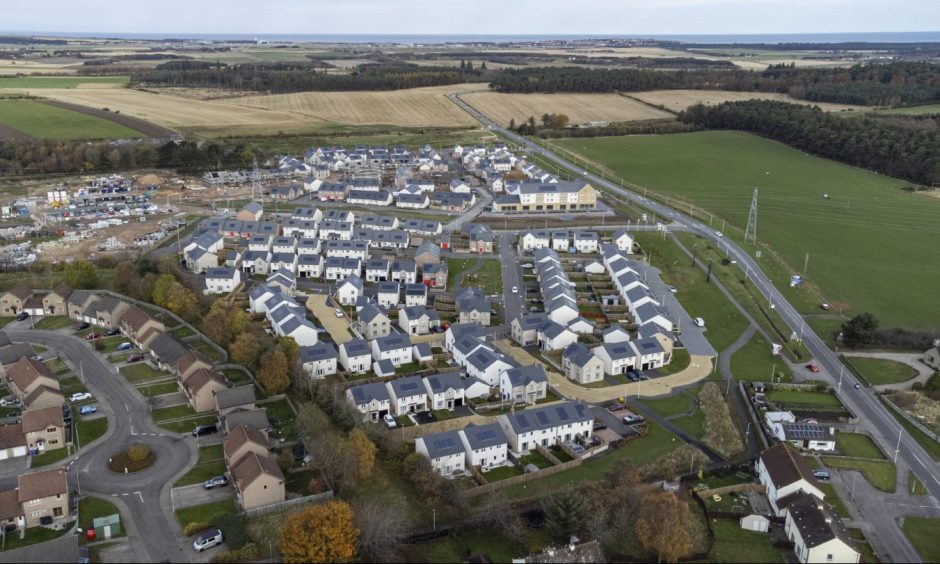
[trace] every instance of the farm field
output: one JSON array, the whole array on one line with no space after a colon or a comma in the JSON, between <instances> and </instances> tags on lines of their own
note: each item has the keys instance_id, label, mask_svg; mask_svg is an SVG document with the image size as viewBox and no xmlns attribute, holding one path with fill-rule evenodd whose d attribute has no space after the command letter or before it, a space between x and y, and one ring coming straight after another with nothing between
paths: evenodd
<instances>
[{"instance_id":1,"label":"farm field","mask_svg":"<svg viewBox=\"0 0 940 564\"><path fill-rule=\"evenodd\" d=\"M408 127L418 127L475 126L475 120L446 97L447 93L481 85L457 85L389 91L357 92L310 92L242 97L227 99L226 103L248 106L269 110L289 112L315 119L345 125L369 125L378 124Z\"/></svg>"},{"instance_id":2,"label":"farm field","mask_svg":"<svg viewBox=\"0 0 940 564\"><path fill-rule=\"evenodd\" d=\"M901 107L879 110L879 113L890 114L917 115L940 114L940 104L930 104L925 105L906 107Z\"/></svg>"},{"instance_id":3,"label":"farm field","mask_svg":"<svg viewBox=\"0 0 940 564\"><path fill-rule=\"evenodd\" d=\"M473 92L462 96L463 100L498 123L506 125L513 119L518 124L532 116L539 122L541 116L546 113L559 113L568 115L572 124L579 124L594 120L617 122L667 118L673 117L668 113L616 94L508 94L493 92ZM475 85L478 90L481 85Z\"/></svg>"},{"instance_id":4,"label":"farm field","mask_svg":"<svg viewBox=\"0 0 940 564\"><path fill-rule=\"evenodd\" d=\"M815 105L826 111L840 111L844 110L863 111L869 111L867 107L841 104L810 102L793 98L785 94L777 93L726 91L714 90L661 90L657 91L635 92L626 95L653 105L662 106L673 112L679 112L697 103L702 103L706 105L716 105L723 102L749 100L754 99L784 101L792 103L808 105Z\"/></svg>"},{"instance_id":5,"label":"farm field","mask_svg":"<svg viewBox=\"0 0 940 564\"><path fill-rule=\"evenodd\" d=\"M95 89L106 88L123 88L127 83L130 77L124 76L92 77L79 76L26 76L22 77L6 77L0 78L0 90L9 88L22 89L46 89L91 88Z\"/></svg>"},{"instance_id":6,"label":"farm field","mask_svg":"<svg viewBox=\"0 0 940 564\"><path fill-rule=\"evenodd\" d=\"M940 283L940 262L915 260L932 255L940 228L935 219L940 209L940 200L901 190L908 183L803 153L784 145L742 132L717 131L694 133L563 140L555 143L599 163L635 186L652 190L669 197L673 205L686 200L714 215L717 226L727 219L726 234L738 238L745 227L754 187L760 188L758 240L775 250L790 267L790 274L800 273L807 252L811 256L806 280L820 290L826 302L840 304L847 316L864 311L873 311L884 326L929 327L937 321L932 313L940 308L940 295L933 291ZM896 282L905 279L906 292L896 292ZM784 276L775 276L777 284L786 284ZM872 258L877 259L877 268L872 268Z\"/></svg>"},{"instance_id":7,"label":"farm field","mask_svg":"<svg viewBox=\"0 0 940 564\"><path fill-rule=\"evenodd\" d=\"M71 110L51 106L35 100L17 99L13 100L0 100L0 129L6 126L30 137L39 138L78 139L128 138L142 137L138 132L110 121ZM0 130L0 137L5 136Z\"/></svg>"}]
</instances>

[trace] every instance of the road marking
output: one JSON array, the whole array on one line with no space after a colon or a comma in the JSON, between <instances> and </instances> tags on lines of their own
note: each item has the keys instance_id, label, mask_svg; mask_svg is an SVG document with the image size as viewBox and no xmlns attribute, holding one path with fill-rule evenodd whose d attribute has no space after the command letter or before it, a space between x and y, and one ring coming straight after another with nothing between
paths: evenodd
<instances>
[{"instance_id":1,"label":"road marking","mask_svg":"<svg viewBox=\"0 0 940 564\"><path fill-rule=\"evenodd\" d=\"M145 503L141 493L140 491L137 491L133 493L135 493L137 494L142 504L144 504Z\"/></svg>"},{"instance_id":2,"label":"road marking","mask_svg":"<svg viewBox=\"0 0 940 564\"><path fill-rule=\"evenodd\" d=\"M117 497L120 495L118 494L114 493L116 494L111 494L112 497Z\"/></svg>"}]
</instances>

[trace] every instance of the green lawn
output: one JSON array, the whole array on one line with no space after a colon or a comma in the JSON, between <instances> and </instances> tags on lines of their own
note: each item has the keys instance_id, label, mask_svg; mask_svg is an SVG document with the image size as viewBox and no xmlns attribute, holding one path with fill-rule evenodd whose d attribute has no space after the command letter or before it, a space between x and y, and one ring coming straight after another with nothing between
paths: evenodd
<instances>
[{"instance_id":1,"label":"green lawn","mask_svg":"<svg viewBox=\"0 0 940 564\"><path fill-rule=\"evenodd\" d=\"M940 104L929 104L925 105L905 107L898 107L876 111L880 114L890 114L913 115L921 115L940 114Z\"/></svg>"},{"instance_id":2,"label":"green lawn","mask_svg":"<svg viewBox=\"0 0 940 564\"><path fill-rule=\"evenodd\" d=\"M107 418L103 417L91 420L85 420L78 414L77 410L73 409L73 419L79 444L82 446L86 446L96 439L104 435L107 430Z\"/></svg>"},{"instance_id":3,"label":"green lawn","mask_svg":"<svg viewBox=\"0 0 940 564\"><path fill-rule=\"evenodd\" d=\"M220 513L228 513L235 514L237 511L234 497L217 502L175 510L175 514L178 521L183 528L190 523L199 523L206 522L214 516Z\"/></svg>"},{"instance_id":4,"label":"green lawn","mask_svg":"<svg viewBox=\"0 0 940 564\"><path fill-rule=\"evenodd\" d=\"M120 368L119 370L124 377L131 383L136 383L171 376L168 372L154 370L150 366L143 362L128 365Z\"/></svg>"},{"instance_id":5,"label":"green lawn","mask_svg":"<svg viewBox=\"0 0 940 564\"><path fill-rule=\"evenodd\" d=\"M212 462L197 463L185 474L180 479L175 482L174 487L178 487L183 486L201 483L215 476L224 474L226 470L224 460L217 460Z\"/></svg>"},{"instance_id":6,"label":"green lawn","mask_svg":"<svg viewBox=\"0 0 940 564\"><path fill-rule=\"evenodd\" d=\"M908 484L907 493L914 495L930 495L923 484L912 472L908 472Z\"/></svg>"},{"instance_id":7,"label":"green lawn","mask_svg":"<svg viewBox=\"0 0 940 564\"><path fill-rule=\"evenodd\" d=\"M885 410L891 413L908 434L910 434L921 447L936 461L940 461L940 443L934 440L909 422L909 421L885 404Z\"/></svg>"},{"instance_id":8,"label":"green lawn","mask_svg":"<svg viewBox=\"0 0 940 564\"><path fill-rule=\"evenodd\" d=\"M940 518L905 517L903 521L902 529L921 557L924 562L940 562L940 543L937 542L937 531L940 530Z\"/></svg>"},{"instance_id":9,"label":"green lawn","mask_svg":"<svg viewBox=\"0 0 940 564\"><path fill-rule=\"evenodd\" d=\"M191 348L204 354L212 360L217 362L221 362L225 360L221 354L213 347L201 340L197 340L190 343Z\"/></svg>"},{"instance_id":10,"label":"green lawn","mask_svg":"<svg viewBox=\"0 0 940 564\"><path fill-rule=\"evenodd\" d=\"M31 464L31 468L35 468L52 464L60 461L68 456L68 448L64 447L52 450L48 450L38 455L33 457Z\"/></svg>"},{"instance_id":11,"label":"green lawn","mask_svg":"<svg viewBox=\"0 0 940 564\"><path fill-rule=\"evenodd\" d=\"M203 446L199 448L198 455L198 463L203 463L224 459L224 450L222 444Z\"/></svg>"},{"instance_id":12,"label":"green lawn","mask_svg":"<svg viewBox=\"0 0 940 564\"><path fill-rule=\"evenodd\" d=\"M830 456L826 456L821 458L825 465L832 468L852 469L861 471L864 475L874 487L882 491L893 493L896 487L896 468L894 463L880 460L870 460L849 458Z\"/></svg>"},{"instance_id":13,"label":"green lawn","mask_svg":"<svg viewBox=\"0 0 940 564\"><path fill-rule=\"evenodd\" d=\"M168 422L162 422L157 424L157 426L168 431L178 433L189 434L196 426L201 425L218 422L218 417L214 415L207 415L198 417Z\"/></svg>"},{"instance_id":14,"label":"green lawn","mask_svg":"<svg viewBox=\"0 0 940 564\"><path fill-rule=\"evenodd\" d=\"M836 443L837 447L842 454L846 456L865 458L881 459L885 459L885 456L869 436L859 433L852 433L838 432L836 435Z\"/></svg>"},{"instance_id":15,"label":"green lawn","mask_svg":"<svg viewBox=\"0 0 940 564\"><path fill-rule=\"evenodd\" d=\"M771 345L760 333L755 333L747 343L732 355L731 362L731 372L738 381L756 381L770 383L772 375L775 381L792 382L792 372L787 364L781 358L772 356Z\"/></svg>"},{"instance_id":16,"label":"green lawn","mask_svg":"<svg viewBox=\"0 0 940 564\"><path fill-rule=\"evenodd\" d=\"M266 408L269 421L273 423L277 422L282 423L293 420L294 414L286 398L284 398L274 401L265 402L257 404L259 408Z\"/></svg>"},{"instance_id":17,"label":"green lawn","mask_svg":"<svg viewBox=\"0 0 940 564\"><path fill-rule=\"evenodd\" d=\"M650 233L637 233L637 241L650 258L653 266L662 270L663 281L679 289L676 297L692 317L702 317L706 323L705 337L719 353L733 343L747 327L748 322L730 303L716 286L705 281L706 273L691 265L691 259L670 239L665 240Z\"/></svg>"},{"instance_id":18,"label":"green lawn","mask_svg":"<svg viewBox=\"0 0 940 564\"><path fill-rule=\"evenodd\" d=\"M771 536L766 533L760 533L741 529L737 520L723 519L712 519L710 524L714 535L714 542L708 555L708 562L725 563L752 562L768 563L785 562L783 552L773 547Z\"/></svg>"},{"instance_id":19,"label":"green lawn","mask_svg":"<svg viewBox=\"0 0 940 564\"><path fill-rule=\"evenodd\" d=\"M906 364L890 360L874 358L848 356L842 355L841 359L849 365L858 376L871 385L893 384L910 380L918 375L917 370Z\"/></svg>"},{"instance_id":20,"label":"green lawn","mask_svg":"<svg viewBox=\"0 0 940 564\"><path fill-rule=\"evenodd\" d=\"M94 519L100 517L116 514L120 514L118 508L110 501L104 498L92 497L82 497L79 502L79 514L78 525L84 532L92 528ZM79 537L80 542L84 543L88 538L82 533ZM122 525L122 532L117 535L112 535L112 537L119 537L125 535L124 528Z\"/></svg>"},{"instance_id":21,"label":"green lawn","mask_svg":"<svg viewBox=\"0 0 940 564\"><path fill-rule=\"evenodd\" d=\"M696 439L702 439L704 435L704 412L699 408L693 415L672 419L670 422L687 433L690 436Z\"/></svg>"},{"instance_id":22,"label":"green lawn","mask_svg":"<svg viewBox=\"0 0 940 564\"><path fill-rule=\"evenodd\" d=\"M98 340L95 350L101 354L106 354L116 352L118 347L121 343L128 342L126 338L120 335L113 336Z\"/></svg>"},{"instance_id":23,"label":"green lawn","mask_svg":"<svg viewBox=\"0 0 940 564\"><path fill-rule=\"evenodd\" d=\"M538 452L532 451L531 453L519 459L520 462L525 466L532 464L541 469L547 468L552 466L552 463L544 456Z\"/></svg>"},{"instance_id":24,"label":"green lawn","mask_svg":"<svg viewBox=\"0 0 940 564\"><path fill-rule=\"evenodd\" d=\"M807 253L811 254L807 279L820 288L829 303L847 303L851 312L872 311L888 326L930 327L935 324L934 312L940 309L940 295L931 290L940 285L940 263L934 261L925 267L912 257L929 257L939 230L934 220L940 210L940 200L900 190L906 182L806 154L779 143L741 132L718 131L667 135L645 135L563 140L555 143L603 163L628 182L659 193L685 199L715 215L718 229L726 218L725 236L739 237L746 224L753 190L759 188L759 241L769 243L791 267L792 273L800 273ZM871 270L871 249L877 249L879 268ZM904 279L906 292L896 292L896 281ZM788 286L786 278L774 277L778 286Z\"/></svg>"},{"instance_id":25,"label":"green lawn","mask_svg":"<svg viewBox=\"0 0 940 564\"><path fill-rule=\"evenodd\" d=\"M40 320L35 323L35 328L45 330L53 330L68 327L72 325L73 321L66 316L43 316ZM0 79L1 83L3 79Z\"/></svg>"},{"instance_id":26,"label":"green lawn","mask_svg":"<svg viewBox=\"0 0 940 564\"><path fill-rule=\"evenodd\" d=\"M142 386L137 388L140 393L146 397L150 397L178 392L180 389L178 382L172 381L146 386Z\"/></svg>"},{"instance_id":27,"label":"green lawn","mask_svg":"<svg viewBox=\"0 0 940 564\"><path fill-rule=\"evenodd\" d=\"M18 534L5 536L3 542L4 550L11 550L48 541L61 537L70 531L74 522L68 522L62 530L55 530L37 526L26 529L24 538L20 539Z\"/></svg>"},{"instance_id":28,"label":"green lawn","mask_svg":"<svg viewBox=\"0 0 940 564\"><path fill-rule=\"evenodd\" d=\"M666 375L674 374L680 372L688 367L691 363L691 358L687 349L683 348L674 348L669 364L657 369L661 374Z\"/></svg>"},{"instance_id":29,"label":"green lawn","mask_svg":"<svg viewBox=\"0 0 940 564\"><path fill-rule=\"evenodd\" d=\"M15 317L0 317L0 328L1 328L15 320Z\"/></svg>"},{"instance_id":30,"label":"green lawn","mask_svg":"<svg viewBox=\"0 0 940 564\"><path fill-rule=\"evenodd\" d=\"M223 370L222 372L231 383L235 385L239 385L251 382L250 377L242 371L237 369L232 368L228 368Z\"/></svg>"},{"instance_id":31,"label":"green lawn","mask_svg":"<svg viewBox=\"0 0 940 564\"><path fill-rule=\"evenodd\" d=\"M182 325L169 332L174 336L180 339L191 336L195 334L195 332L185 325Z\"/></svg>"},{"instance_id":32,"label":"green lawn","mask_svg":"<svg viewBox=\"0 0 940 564\"><path fill-rule=\"evenodd\" d=\"M75 88L82 84L94 83L97 84L115 84L123 87L128 83L129 77L124 76L91 77L77 76L25 76L21 77L8 77L0 78L0 88L59 89Z\"/></svg>"},{"instance_id":33,"label":"green lawn","mask_svg":"<svg viewBox=\"0 0 940 564\"><path fill-rule=\"evenodd\" d=\"M835 395L821 392L773 389L766 393L768 401L794 406L835 407L842 407L841 403Z\"/></svg>"},{"instance_id":34,"label":"green lawn","mask_svg":"<svg viewBox=\"0 0 940 564\"><path fill-rule=\"evenodd\" d=\"M462 280L462 287L482 287L484 294L498 294L503 292L502 285L501 263L496 259L465 259L447 258L448 276L447 288L453 290L459 273L473 268L479 260L482 260L482 266L470 274L468 278Z\"/></svg>"},{"instance_id":35,"label":"green lawn","mask_svg":"<svg viewBox=\"0 0 940 564\"><path fill-rule=\"evenodd\" d=\"M640 403L649 407L662 416L665 417L687 413L692 409L692 400L688 394L680 392L674 395L662 398L641 399Z\"/></svg>"},{"instance_id":36,"label":"green lawn","mask_svg":"<svg viewBox=\"0 0 940 564\"><path fill-rule=\"evenodd\" d=\"M829 503L833 508L838 516L844 518L849 518L850 516L845 506L845 505L839 497L831 483L819 483L818 485L820 490L825 494L825 501Z\"/></svg>"},{"instance_id":37,"label":"green lawn","mask_svg":"<svg viewBox=\"0 0 940 564\"><path fill-rule=\"evenodd\" d=\"M186 404L185 404L158 409L152 411L152 417L154 422L161 422L176 419L196 416L197 414L190 405Z\"/></svg>"},{"instance_id":38,"label":"green lawn","mask_svg":"<svg viewBox=\"0 0 940 564\"><path fill-rule=\"evenodd\" d=\"M510 465L493 469L487 472L483 473L484 478L489 482L493 482L516 476L521 475L522 471L514 465Z\"/></svg>"},{"instance_id":39,"label":"green lawn","mask_svg":"<svg viewBox=\"0 0 940 564\"><path fill-rule=\"evenodd\" d=\"M51 106L34 100L22 99L0 100L0 124L11 127L35 138L75 139L140 138L141 134L133 130L110 121L75 111Z\"/></svg>"}]
</instances>

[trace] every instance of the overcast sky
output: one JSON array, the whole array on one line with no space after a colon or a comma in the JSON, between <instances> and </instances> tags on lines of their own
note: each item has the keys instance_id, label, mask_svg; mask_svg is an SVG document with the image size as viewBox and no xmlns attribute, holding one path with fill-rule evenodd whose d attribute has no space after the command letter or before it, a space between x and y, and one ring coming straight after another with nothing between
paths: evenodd
<instances>
[{"instance_id":1,"label":"overcast sky","mask_svg":"<svg viewBox=\"0 0 940 564\"><path fill-rule=\"evenodd\" d=\"M940 0L329 0L34 0L0 0L0 30L9 31L115 32L134 33L358 34L587 34L594 35L799 33L905 31L937 31L940 26Z\"/></svg>"}]
</instances>

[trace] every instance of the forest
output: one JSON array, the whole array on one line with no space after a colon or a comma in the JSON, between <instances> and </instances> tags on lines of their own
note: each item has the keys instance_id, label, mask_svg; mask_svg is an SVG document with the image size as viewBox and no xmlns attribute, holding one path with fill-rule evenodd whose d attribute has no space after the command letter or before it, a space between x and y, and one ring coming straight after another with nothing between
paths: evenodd
<instances>
[{"instance_id":1,"label":"forest","mask_svg":"<svg viewBox=\"0 0 940 564\"><path fill-rule=\"evenodd\" d=\"M493 90L506 93L605 92L627 92L668 89L720 90L777 92L812 101L872 105L909 105L929 103L940 100L940 65L911 62L896 62L883 64L861 64L845 69L797 68L792 65L775 65L760 73L742 70L691 70L667 73L649 69L590 69L571 67L507 69L495 74L490 84Z\"/></svg>"},{"instance_id":2,"label":"forest","mask_svg":"<svg viewBox=\"0 0 940 564\"><path fill-rule=\"evenodd\" d=\"M715 106L694 105L679 115L680 121L710 129L733 129L751 132L820 156L928 186L933 186L940 182L940 118L930 116L912 119L866 117L848 118L824 112L818 108L776 101L750 100L738 102L728 102Z\"/></svg>"},{"instance_id":3,"label":"forest","mask_svg":"<svg viewBox=\"0 0 940 564\"><path fill-rule=\"evenodd\" d=\"M325 72L318 72L317 63L246 63L231 65L198 61L171 61L153 68L131 74L130 87L164 86L169 87L212 88L283 93L306 91L380 91L443 85L465 82L482 82L487 80L488 73L485 69L438 67L424 67L402 64L377 64L361 65L349 74L329 74Z\"/></svg>"}]
</instances>

